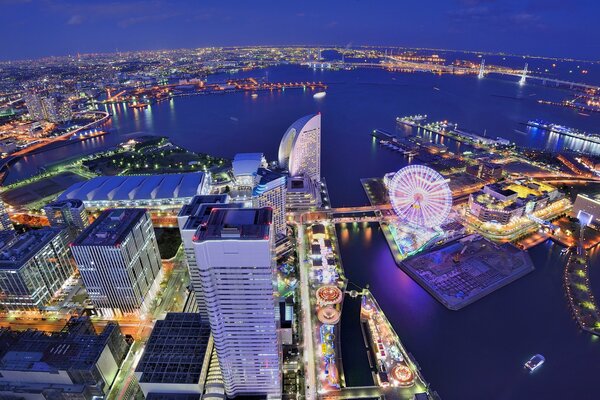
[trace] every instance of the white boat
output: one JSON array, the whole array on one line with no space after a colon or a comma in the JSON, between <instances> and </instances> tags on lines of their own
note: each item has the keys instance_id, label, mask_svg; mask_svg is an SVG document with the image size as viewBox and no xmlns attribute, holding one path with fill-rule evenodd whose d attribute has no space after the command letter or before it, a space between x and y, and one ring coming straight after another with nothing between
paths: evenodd
<instances>
[{"instance_id":1,"label":"white boat","mask_svg":"<svg viewBox=\"0 0 600 400\"><path fill-rule=\"evenodd\" d=\"M258 96L258 94L257 93L253 93L251 96L251 98L257 98Z\"/></svg>"},{"instance_id":2,"label":"white boat","mask_svg":"<svg viewBox=\"0 0 600 400\"><path fill-rule=\"evenodd\" d=\"M314 100L315 99L319 99L325 97L326 93L327 92L324 91L316 93L313 95Z\"/></svg>"},{"instance_id":3,"label":"white boat","mask_svg":"<svg viewBox=\"0 0 600 400\"><path fill-rule=\"evenodd\" d=\"M539 368L545 361L545 359L542 355L538 354L537 354L533 356L524 364L525 368L532 372Z\"/></svg>"}]
</instances>

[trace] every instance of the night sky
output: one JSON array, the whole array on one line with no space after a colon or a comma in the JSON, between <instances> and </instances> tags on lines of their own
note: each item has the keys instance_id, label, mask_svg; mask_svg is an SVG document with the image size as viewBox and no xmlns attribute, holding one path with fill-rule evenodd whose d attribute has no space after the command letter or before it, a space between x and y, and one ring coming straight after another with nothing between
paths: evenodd
<instances>
[{"instance_id":1,"label":"night sky","mask_svg":"<svg viewBox=\"0 0 600 400\"><path fill-rule=\"evenodd\" d=\"M231 0L132 1L58 0L0 0L0 59L18 59L81 53L153 49L202 47L206 46L311 44L324 45L374 45L442 48L505 52L551 56L561 56L600 60L600 32L597 28L597 19L600 14L600 2L592 0L413 0L378 1L374 0L322 0L318 1L258 0L235 1Z\"/></svg>"}]
</instances>

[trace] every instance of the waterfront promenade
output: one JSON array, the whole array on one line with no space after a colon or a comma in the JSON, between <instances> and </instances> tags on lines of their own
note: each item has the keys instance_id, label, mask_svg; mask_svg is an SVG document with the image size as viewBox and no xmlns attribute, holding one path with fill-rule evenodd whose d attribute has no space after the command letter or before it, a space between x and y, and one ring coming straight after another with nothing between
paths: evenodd
<instances>
[{"instance_id":1,"label":"waterfront promenade","mask_svg":"<svg viewBox=\"0 0 600 400\"><path fill-rule=\"evenodd\" d=\"M569 259L565 267L564 276L564 283L566 290L567 297L575 317L581 329L594 335L600 336L600 312L591 289L588 271L589 267L589 260L587 256L582 256L575 254L570 254Z\"/></svg>"}]
</instances>

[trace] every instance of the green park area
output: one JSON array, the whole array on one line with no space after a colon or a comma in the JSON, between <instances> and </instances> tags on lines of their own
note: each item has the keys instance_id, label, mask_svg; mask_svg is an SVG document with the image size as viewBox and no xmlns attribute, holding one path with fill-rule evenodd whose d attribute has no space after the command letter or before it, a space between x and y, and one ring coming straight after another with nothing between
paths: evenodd
<instances>
[{"instance_id":1,"label":"green park area","mask_svg":"<svg viewBox=\"0 0 600 400\"><path fill-rule=\"evenodd\" d=\"M86 160L82 163L88 170L101 175L127 175L205 171L215 167L223 166L226 162L224 158L213 157L206 154L189 151L170 142L168 138L162 137L145 137L137 139L135 143L122 145L117 151L106 153Z\"/></svg>"}]
</instances>

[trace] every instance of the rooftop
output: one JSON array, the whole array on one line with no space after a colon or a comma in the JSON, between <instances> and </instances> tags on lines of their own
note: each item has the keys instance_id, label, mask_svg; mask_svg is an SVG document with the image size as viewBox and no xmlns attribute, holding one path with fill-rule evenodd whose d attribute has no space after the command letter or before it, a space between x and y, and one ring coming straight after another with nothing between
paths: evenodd
<instances>
[{"instance_id":1,"label":"rooftop","mask_svg":"<svg viewBox=\"0 0 600 400\"><path fill-rule=\"evenodd\" d=\"M140 383L195 383L199 382L210 334L210 325L202 321L200 315L196 313L167 313L165 320L157 320L150 337L145 347L144 353L135 371L141 374Z\"/></svg>"},{"instance_id":2,"label":"rooftop","mask_svg":"<svg viewBox=\"0 0 600 400\"><path fill-rule=\"evenodd\" d=\"M3 247L0 248L0 269L18 269L23 265L41 249L52 240L61 232L62 228L54 228L49 227L40 229L27 231L10 241L9 233L3 242Z\"/></svg>"},{"instance_id":3,"label":"rooftop","mask_svg":"<svg viewBox=\"0 0 600 400\"><path fill-rule=\"evenodd\" d=\"M259 195L269 189L267 189L270 183L279 180L281 184L286 184L286 175L281 173L275 172L271 170L264 168L259 168L257 172L257 176L261 178L260 179L257 185L254 190L254 195ZM273 187L276 187L276 183Z\"/></svg>"},{"instance_id":4,"label":"rooftop","mask_svg":"<svg viewBox=\"0 0 600 400\"><path fill-rule=\"evenodd\" d=\"M59 196L58 200L75 199L80 199L84 201L118 201L151 200L189 198L201 193L204 182L204 174L200 172L192 172L190 173L135 176L100 176L87 181L74 184Z\"/></svg>"},{"instance_id":5,"label":"rooftop","mask_svg":"<svg viewBox=\"0 0 600 400\"><path fill-rule=\"evenodd\" d=\"M96 334L88 317L72 319L65 330L55 333L48 333L32 329L15 333L5 328L5 334L13 335L12 342L0 356L0 369L16 371L42 371L49 372L61 370L87 370L95 364L108 342L111 335L115 329L119 329L117 324L111 322L106 326L101 334Z\"/></svg>"},{"instance_id":6,"label":"rooftop","mask_svg":"<svg viewBox=\"0 0 600 400\"><path fill-rule=\"evenodd\" d=\"M112 209L104 211L94 222L94 223L85 229L75 240L72 245L75 246L113 246L121 243L135 223L136 223L148 212L144 209L138 209L133 208L129 209Z\"/></svg>"},{"instance_id":7,"label":"rooftop","mask_svg":"<svg viewBox=\"0 0 600 400\"><path fill-rule=\"evenodd\" d=\"M215 204L219 203L222 204L227 203L228 199L228 194L221 194L217 195L200 195L194 196L190 202L182 207L177 217L191 216L197 213L198 209L205 204Z\"/></svg>"},{"instance_id":8,"label":"rooftop","mask_svg":"<svg viewBox=\"0 0 600 400\"><path fill-rule=\"evenodd\" d=\"M209 240L221 240L225 239L248 240L268 240L270 228L273 213L271 208L215 208L211 213L207 223L200 226L196 232L194 239L197 242Z\"/></svg>"},{"instance_id":9,"label":"rooftop","mask_svg":"<svg viewBox=\"0 0 600 400\"><path fill-rule=\"evenodd\" d=\"M233 170L235 176L246 175L255 175L257 171L261 166L263 162L264 157L262 153L239 153L234 156L232 164Z\"/></svg>"},{"instance_id":10,"label":"rooftop","mask_svg":"<svg viewBox=\"0 0 600 400\"><path fill-rule=\"evenodd\" d=\"M240 203L230 203L224 204L214 203L212 204L201 204L194 214L189 217L184 226L183 230L197 230L200 225L207 223L213 210L215 209L238 208L242 208L244 204Z\"/></svg>"},{"instance_id":11,"label":"rooftop","mask_svg":"<svg viewBox=\"0 0 600 400\"><path fill-rule=\"evenodd\" d=\"M83 202L81 200L77 199L66 199L64 200L58 200L54 202L50 203L43 207L45 208L49 208L60 209L65 207L74 208L78 208L83 206Z\"/></svg>"}]
</instances>

